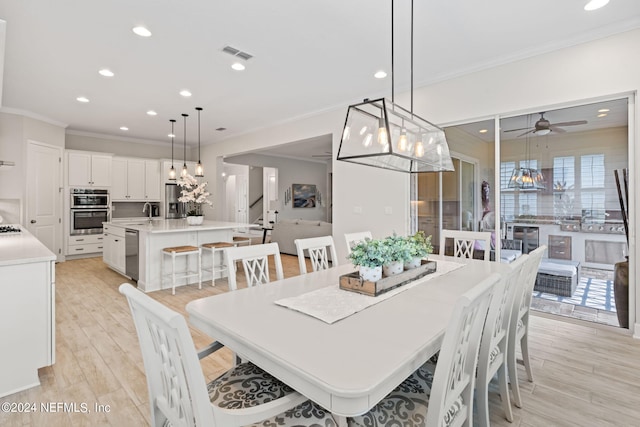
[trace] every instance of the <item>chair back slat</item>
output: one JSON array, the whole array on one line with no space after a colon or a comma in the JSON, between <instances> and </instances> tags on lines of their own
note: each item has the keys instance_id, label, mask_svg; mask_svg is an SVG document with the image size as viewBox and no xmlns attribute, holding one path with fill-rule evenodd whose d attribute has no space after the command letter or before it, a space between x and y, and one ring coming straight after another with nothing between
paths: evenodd
<instances>
[{"instance_id":1,"label":"chair back slat","mask_svg":"<svg viewBox=\"0 0 640 427\"><path fill-rule=\"evenodd\" d=\"M282 264L278 243L264 244L226 248L225 252L229 266L228 271L228 277L229 289L233 290L237 289L237 278L235 264L238 261L242 261L248 288L260 284L270 283L268 256L272 256L274 260L276 275L276 280L282 280L284 277Z\"/></svg>"},{"instance_id":2,"label":"chair back slat","mask_svg":"<svg viewBox=\"0 0 640 427\"><path fill-rule=\"evenodd\" d=\"M337 254L332 236L320 236L322 237L317 237L302 239L297 239L294 241L296 246L299 264L300 274L306 274L307 272L305 257L305 249L308 253L311 261L313 271L326 270L331 262L331 266L337 265ZM331 260L329 260L329 253L331 256Z\"/></svg>"},{"instance_id":3,"label":"chair back slat","mask_svg":"<svg viewBox=\"0 0 640 427\"><path fill-rule=\"evenodd\" d=\"M445 255L445 245L448 238L452 239L454 244L454 256L464 258L473 258L473 253L477 242L481 243L484 253L484 261L490 261L491 241L491 232L480 232L457 230L450 230L442 229L440 235L440 255Z\"/></svg>"},{"instance_id":4,"label":"chair back slat","mask_svg":"<svg viewBox=\"0 0 640 427\"><path fill-rule=\"evenodd\" d=\"M500 275L493 274L458 299L445 334L434 376L429 403L426 425L434 426L471 424L473 419L473 394L478 352L483 328L494 287L501 279Z\"/></svg>"},{"instance_id":5,"label":"chair back slat","mask_svg":"<svg viewBox=\"0 0 640 427\"><path fill-rule=\"evenodd\" d=\"M345 233L345 238L347 246L347 253L350 254L354 245L367 239L372 239L372 233L369 231L363 231L365 232Z\"/></svg>"},{"instance_id":6,"label":"chair back slat","mask_svg":"<svg viewBox=\"0 0 640 427\"><path fill-rule=\"evenodd\" d=\"M174 426L187 427L199 425L215 425L213 414L201 368L186 321L183 316L175 312L136 289L126 282L120 286L120 292L127 297L139 339L147 380L151 410L151 425L164 426L167 422Z\"/></svg>"}]
</instances>

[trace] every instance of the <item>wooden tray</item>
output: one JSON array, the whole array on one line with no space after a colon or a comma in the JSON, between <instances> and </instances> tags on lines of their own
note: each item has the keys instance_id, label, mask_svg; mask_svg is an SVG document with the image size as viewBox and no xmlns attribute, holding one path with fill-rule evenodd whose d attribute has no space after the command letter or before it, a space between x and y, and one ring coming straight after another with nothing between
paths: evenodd
<instances>
[{"instance_id":1,"label":"wooden tray","mask_svg":"<svg viewBox=\"0 0 640 427\"><path fill-rule=\"evenodd\" d=\"M360 277L358 272L355 272L340 276L339 285L340 289L359 293L371 296L377 296L403 285L407 284L415 280L435 272L438 264L434 261L422 260L421 266L410 270L406 270L399 274L383 278L376 282L372 282L364 280Z\"/></svg>"}]
</instances>

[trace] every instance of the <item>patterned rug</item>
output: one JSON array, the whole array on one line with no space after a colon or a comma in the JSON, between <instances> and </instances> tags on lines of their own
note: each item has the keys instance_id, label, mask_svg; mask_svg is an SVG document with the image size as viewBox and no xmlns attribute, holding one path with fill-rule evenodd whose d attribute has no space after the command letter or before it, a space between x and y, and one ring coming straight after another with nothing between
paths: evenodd
<instances>
[{"instance_id":1,"label":"patterned rug","mask_svg":"<svg viewBox=\"0 0 640 427\"><path fill-rule=\"evenodd\" d=\"M573 297L564 297L553 294L534 291L533 296L548 300L560 302L614 312L616 312L614 295L613 294L613 282L609 280L605 280L586 277L582 277L580 282L577 287Z\"/></svg>"}]
</instances>

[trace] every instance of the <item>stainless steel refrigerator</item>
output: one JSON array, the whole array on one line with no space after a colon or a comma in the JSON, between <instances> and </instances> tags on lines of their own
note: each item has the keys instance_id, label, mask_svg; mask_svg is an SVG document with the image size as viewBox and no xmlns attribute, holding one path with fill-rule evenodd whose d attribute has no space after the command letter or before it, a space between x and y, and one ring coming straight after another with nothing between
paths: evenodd
<instances>
[{"instance_id":1,"label":"stainless steel refrigerator","mask_svg":"<svg viewBox=\"0 0 640 427\"><path fill-rule=\"evenodd\" d=\"M165 186L165 218L168 219L182 218L186 217L185 207L184 203L177 201L180 196L180 188L177 184L173 184L167 183Z\"/></svg>"}]
</instances>

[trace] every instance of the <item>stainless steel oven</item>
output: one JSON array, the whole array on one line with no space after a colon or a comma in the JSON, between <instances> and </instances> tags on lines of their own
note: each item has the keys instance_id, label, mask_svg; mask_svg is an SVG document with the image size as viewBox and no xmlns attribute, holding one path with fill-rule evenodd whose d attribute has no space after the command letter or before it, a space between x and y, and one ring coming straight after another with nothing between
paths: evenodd
<instances>
[{"instance_id":1,"label":"stainless steel oven","mask_svg":"<svg viewBox=\"0 0 640 427\"><path fill-rule=\"evenodd\" d=\"M108 190L94 189L87 189L73 188L71 191L71 201L70 205L71 209L108 209L110 200Z\"/></svg>"},{"instance_id":2,"label":"stainless steel oven","mask_svg":"<svg viewBox=\"0 0 640 427\"><path fill-rule=\"evenodd\" d=\"M71 190L70 217L70 235L99 234L103 232L103 222L109 221L109 195L108 190L86 189L80 189L76 188Z\"/></svg>"}]
</instances>

